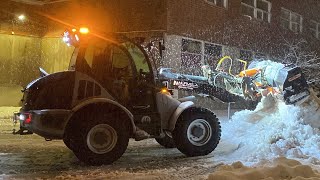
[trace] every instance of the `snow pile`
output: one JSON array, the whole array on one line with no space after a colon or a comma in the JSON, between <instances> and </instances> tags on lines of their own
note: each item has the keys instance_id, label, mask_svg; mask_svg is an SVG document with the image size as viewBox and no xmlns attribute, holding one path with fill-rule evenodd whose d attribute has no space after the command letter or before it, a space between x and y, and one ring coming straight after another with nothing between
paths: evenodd
<instances>
[{"instance_id":1,"label":"snow pile","mask_svg":"<svg viewBox=\"0 0 320 180\"><path fill-rule=\"evenodd\" d=\"M284 157L296 159L316 165L320 165L320 134L319 129L311 126L311 125L316 125L320 121L319 116L316 117L318 105L315 103L310 103L298 106L286 105L281 101L276 100L271 97L264 98L254 111L245 110L235 113L230 121L222 122L222 139L216 153L215 160L220 160L230 164L237 161L241 161L246 165L253 165L265 160L271 160L278 157Z\"/></svg>"},{"instance_id":2,"label":"snow pile","mask_svg":"<svg viewBox=\"0 0 320 180\"><path fill-rule=\"evenodd\" d=\"M278 158L274 160L274 161L272 166L261 166L254 168L246 167L240 162L233 163L231 166L227 165L221 166L218 170L213 173L209 175L208 179L211 180L227 179L230 180L246 180L250 179L251 180L270 179L274 180L287 179L299 180L310 179L320 179L320 174L316 171L312 170L310 166L303 165L299 162L294 160L290 160L285 158Z\"/></svg>"}]
</instances>

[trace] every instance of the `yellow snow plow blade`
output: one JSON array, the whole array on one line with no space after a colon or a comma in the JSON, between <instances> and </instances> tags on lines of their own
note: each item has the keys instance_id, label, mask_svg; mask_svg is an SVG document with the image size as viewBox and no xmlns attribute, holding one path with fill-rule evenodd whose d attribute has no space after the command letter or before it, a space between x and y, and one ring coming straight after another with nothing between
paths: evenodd
<instances>
[{"instance_id":1,"label":"yellow snow plow blade","mask_svg":"<svg viewBox=\"0 0 320 180\"><path fill-rule=\"evenodd\" d=\"M300 103L307 99L310 94L309 88L300 67L289 65L285 65L280 63L269 61L260 61L252 62L247 69L247 62L240 59L233 60L230 56L226 56L220 59L215 70L210 73L212 77L208 77L209 81L215 86L222 88L233 94L240 96L246 99L256 100L260 96L264 96L271 94L275 97L283 99L288 104L293 104ZM234 70L239 69L239 64L242 71L235 73Z\"/></svg>"}]
</instances>

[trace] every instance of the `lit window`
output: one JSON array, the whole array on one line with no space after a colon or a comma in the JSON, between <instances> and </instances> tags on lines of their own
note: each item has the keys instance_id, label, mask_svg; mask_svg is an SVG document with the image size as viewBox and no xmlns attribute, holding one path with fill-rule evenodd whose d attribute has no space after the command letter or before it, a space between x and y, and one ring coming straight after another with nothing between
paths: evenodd
<instances>
[{"instance_id":1,"label":"lit window","mask_svg":"<svg viewBox=\"0 0 320 180\"><path fill-rule=\"evenodd\" d=\"M241 13L244 15L252 17L262 21L269 22L271 21L271 4L269 1L263 0L242 0L241 5Z\"/></svg>"},{"instance_id":2,"label":"lit window","mask_svg":"<svg viewBox=\"0 0 320 180\"><path fill-rule=\"evenodd\" d=\"M217 6L227 8L227 4L228 0L206 0L208 3L213 4Z\"/></svg>"},{"instance_id":3,"label":"lit window","mask_svg":"<svg viewBox=\"0 0 320 180\"><path fill-rule=\"evenodd\" d=\"M313 36L317 38L318 39L320 39L320 23L312 20L311 19L310 26L311 24L310 29L312 32Z\"/></svg>"},{"instance_id":4,"label":"lit window","mask_svg":"<svg viewBox=\"0 0 320 180\"><path fill-rule=\"evenodd\" d=\"M282 27L290 30L296 33L302 32L302 23L303 21L302 16L289 10L282 8L281 11L281 25Z\"/></svg>"}]
</instances>

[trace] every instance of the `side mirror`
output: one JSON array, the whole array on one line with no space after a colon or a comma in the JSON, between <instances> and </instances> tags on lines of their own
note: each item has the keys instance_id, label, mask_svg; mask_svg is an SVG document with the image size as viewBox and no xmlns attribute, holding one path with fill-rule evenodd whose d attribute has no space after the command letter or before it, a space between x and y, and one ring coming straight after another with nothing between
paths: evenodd
<instances>
[{"instance_id":1,"label":"side mirror","mask_svg":"<svg viewBox=\"0 0 320 180\"><path fill-rule=\"evenodd\" d=\"M39 69L40 73L40 77L44 77L48 75L50 74L48 73L47 73L44 69L40 68Z\"/></svg>"},{"instance_id":2,"label":"side mirror","mask_svg":"<svg viewBox=\"0 0 320 180\"><path fill-rule=\"evenodd\" d=\"M148 80L152 80L153 77L151 77L151 73L147 72L143 72L143 71L141 68L139 71L139 79L142 80L146 80L144 81Z\"/></svg>"},{"instance_id":3,"label":"side mirror","mask_svg":"<svg viewBox=\"0 0 320 180\"><path fill-rule=\"evenodd\" d=\"M159 41L159 52L161 59L163 56L163 51L165 50L165 46L162 44L163 43Z\"/></svg>"}]
</instances>

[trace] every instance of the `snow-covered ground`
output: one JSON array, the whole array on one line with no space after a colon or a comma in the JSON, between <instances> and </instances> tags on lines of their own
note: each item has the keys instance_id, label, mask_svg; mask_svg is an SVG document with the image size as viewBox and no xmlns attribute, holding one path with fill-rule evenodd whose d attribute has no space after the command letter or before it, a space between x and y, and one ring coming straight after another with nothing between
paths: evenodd
<instances>
[{"instance_id":1,"label":"snow-covered ground","mask_svg":"<svg viewBox=\"0 0 320 180\"><path fill-rule=\"evenodd\" d=\"M30 179L37 178L64 179L216 179L300 179L320 179L320 175L317 171L320 167L320 156L319 107L313 100L298 106L286 105L282 102L267 98L260 103L255 111L244 110L236 112L229 121L226 111L216 111L221 121L222 131L222 137L220 143L214 152L206 156L188 158L175 149L164 149L152 139L136 142L131 140L125 154L115 164L96 167L88 167L77 160L71 151L67 149L61 141L53 141L47 142L37 135L23 136L15 136L9 133L12 127L9 115L18 108L0 108L0 174L0 178Z\"/></svg>"},{"instance_id":2,"label":"snow-covered ground","mask_svg":"<svg viewBox=\"0 0 320 180\"><path fill-rule=\"evenodd\" d=\"M264 179L268 178L279 179L302 179L307 178L316 179L320 179L320 174L316 171L320 169L320 133L319 129L320 117L320 110L319 106L313 98L300 105L295 106L291 105L285 105L284 102L269 97L262 100L254 111L244 110L235 113L230 121L222 121L222 136L220 144L214 152L215 156L213 160L222 162L226 165L219 168L209 176L209 179Z\"/></svg>"},{"instance_id":3,"label":"snow-covered ground","mask_svg":"<svg viewBox=\"0 0 320 180\"><path fill-rule=\"evenodd\" d=\"M284 102L270 98L265 98L257 107L255 111L244 110L235 113L230 121L224 121L222 124L222 139L220 144L230 148L231 153L226 153L225 148L222 148L221 156L217 156L217 158L229 163L239 160L246 165L252 165L261 161L262 160L268 160L283 156L286 157L302 160L305 162L312 163L316 165L320 165L320 151L320 133L319 129L320 115L318 109L318 105L313 102L299 106L285 105Z\"/></svg>"}]
</instances>

